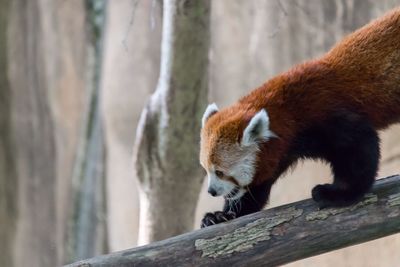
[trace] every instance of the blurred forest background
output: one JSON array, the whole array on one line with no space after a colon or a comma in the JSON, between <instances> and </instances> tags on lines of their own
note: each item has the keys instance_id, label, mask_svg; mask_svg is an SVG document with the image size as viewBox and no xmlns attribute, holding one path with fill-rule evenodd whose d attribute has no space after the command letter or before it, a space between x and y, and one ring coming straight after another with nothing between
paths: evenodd
<instances>
[{"instance_id":1,"label":"blurred forest background","mask_svg":"<svg viewBox=\"0 0 400 267\"><path fill-rule=\"evenodd\" d=\"M190 164L197 164L192 172L182 165L182 177L175 177L180 184L188 184L191 188L190 195L182 191L184 187L173 188L167 182L156 190L136 174L144 170L134 171L133 147L140 114L156 88L163 87L160 75L161 50L163 27L163 0L0 0L0 266L54 266L104 253L128 248L174 234L198 228L201 216L206 212L221 209L222 200L208 196L202 186L204 173L198 167L198 143L184 139L176 151L186 150ZM197 102L192 114L183 113L176 95L168 97L182 120L168 129L198 131L201 115L208 102L216 102L221 108L230 104L277 73L305 60L321 55L345 35L400 4L400 0L249 0L205 0L196 18L200 25L177 19L178 31L175 57L179 57L181 48L182 69L198 78L199 84L180 84L179 98ZM397 266L400 261L400 234L297 262L288 266ZM311 188L318 183L330 181L330 169L320 163L306 162L278 182L272 190L270 207L310 197ZM380 177L398 173L400 164L400 125L383 132ZM174 224L174 228L155 234L148 233L159 218L150 212L166 215L165 221ZM163 162L172 165L186 161L167 154ZM181 202L164 211L160 202L168 203ZM175 165L174 171L164 177L180 176ZM185 5L188 1L180 0L178 4ZM192 57L204 59L192 62Z\"/></svg>"}]
</instances>

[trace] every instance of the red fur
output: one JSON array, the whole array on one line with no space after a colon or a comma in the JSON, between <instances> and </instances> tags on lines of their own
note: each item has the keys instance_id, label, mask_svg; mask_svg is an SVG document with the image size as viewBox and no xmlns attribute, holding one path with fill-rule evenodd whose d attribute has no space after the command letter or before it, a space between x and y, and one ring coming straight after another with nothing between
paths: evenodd
<instances>
[{"instance_id":1,"label":"red fur","mask_svg":"<svg viewBox=\"0 0 400 267\"><path fill-rule=\"evenodd\" d=\"M244 129L252 116L264 107L269 114L271 130L279 136L270 140L263 145L260 153L257 174L253 182L258 183L266 179L277 179L273 177L280 160L287 151L293 139L300 131L329 116L332 112L342 109L346 109L366 116L376 129L382 129L393 123L400 122L400 7L383 16L346 37L321 58L300 64L270 80L260 87L241 99L234 105L218 112L209 119L202 132L203 140L207 140L202 146L209 162L218 163L217 147L224 143L234 143L240 140Z\"/></svg>"}]
</instances>

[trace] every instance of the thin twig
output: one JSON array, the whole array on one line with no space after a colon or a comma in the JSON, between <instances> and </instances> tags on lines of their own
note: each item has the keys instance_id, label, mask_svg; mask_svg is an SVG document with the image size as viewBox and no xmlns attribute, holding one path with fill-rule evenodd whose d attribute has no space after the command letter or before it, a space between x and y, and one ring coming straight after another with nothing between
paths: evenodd
<instances>
[{"instance_id":1,"label":"thin twig","mask_svg":"<svg viewBox=\"0 0 400 267\"><path fill-rule=\"evenodd\" d=\"M138 4L140 0L132 0L132 11L128 26L123 39L122 41L122 45L123 45L127 53L128 50L127 41L127 39L132 28L134 23L134 17L136 10Z\"/></svg>"}]
</instances>

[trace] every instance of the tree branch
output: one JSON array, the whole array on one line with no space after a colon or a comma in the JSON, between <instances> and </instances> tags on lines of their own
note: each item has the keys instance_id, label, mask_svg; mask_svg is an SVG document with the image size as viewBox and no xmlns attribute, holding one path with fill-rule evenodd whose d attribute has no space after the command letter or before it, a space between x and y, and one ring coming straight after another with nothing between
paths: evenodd
<instances>
[{"instance_id":1,"label":"tree branch","mask_svg":"<svg viewBox=\"0 0 400 267\"><path fill-rule=\"evenodd\" d=\"M72 264L69 266L244 266L272 266L284 264L348 246L357 244L400 232L400 176L396 175L377 181L372 193L366 195L362 201L355 205L345 208L327 209L319 210L313 201L309 199L263 211L239 218L230 222L195 231L140 247L93 258Z\"/></svg>"}]
</instances>

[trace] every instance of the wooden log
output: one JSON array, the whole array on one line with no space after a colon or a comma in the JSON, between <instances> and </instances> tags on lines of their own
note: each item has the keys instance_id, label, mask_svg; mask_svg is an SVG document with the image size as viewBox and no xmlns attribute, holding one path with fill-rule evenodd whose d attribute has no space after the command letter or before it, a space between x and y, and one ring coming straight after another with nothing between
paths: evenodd
<instances>
[{"instance_id":1,"label":"wooden log","mask_svg":"<svg viewBox=\"0 0 400 267\"><path fill-rule=\"evenodd\" d=\"M377 181L371 193L367 194L362 201L357 204L343 208L330 208L319 210L314 202L310 199L297 202L245 216L232 221L181 235L140 247L97 257L71 264L70 267L95 266L275 266L295 261L345 247L357 244L400 232L400 176L396 175Z\"/></svg>"}]
</instances>

